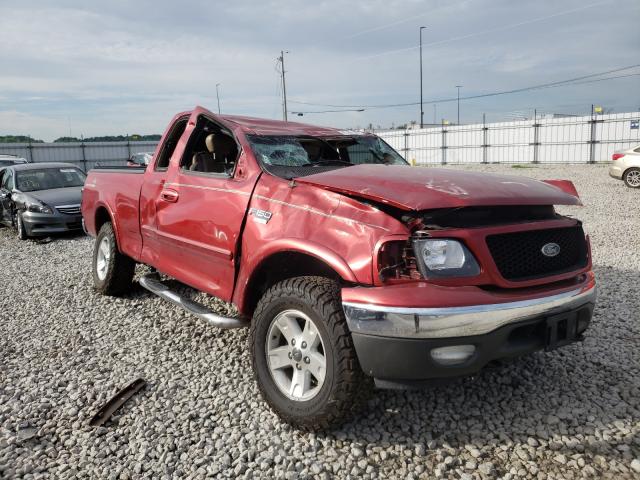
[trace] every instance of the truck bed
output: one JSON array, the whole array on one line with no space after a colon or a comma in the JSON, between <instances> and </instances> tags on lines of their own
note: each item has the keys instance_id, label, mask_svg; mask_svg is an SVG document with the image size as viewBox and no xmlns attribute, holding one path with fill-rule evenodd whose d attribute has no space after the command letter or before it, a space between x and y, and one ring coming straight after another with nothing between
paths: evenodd
<instances>
[{"instance_id":1,"label":"truck bed","mask_svg":"<svg viewBox=\"0 0 640 480\"><path fill-rule=\"evenodd\" d=\"M144 181L146 168L134 167L99 167L89 171L83 191L81 207L86 230L91 235L96 236L104 220L110 217L118 218L116 234L121 251L127 255L137 260L140 258L142 243L139 218L140 196L141 188Z\"/></svg>"}]
</instances>

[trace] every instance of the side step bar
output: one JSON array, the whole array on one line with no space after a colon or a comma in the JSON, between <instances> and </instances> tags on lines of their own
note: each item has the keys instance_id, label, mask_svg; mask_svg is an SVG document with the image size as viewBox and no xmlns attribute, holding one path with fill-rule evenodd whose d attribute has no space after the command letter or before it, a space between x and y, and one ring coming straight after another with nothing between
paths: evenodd
<instances>
[{"instance_id":1,"label":"side step bar","mask_svg":"<svg viewBox=\"0 0 640 480\"><path fill-rule=\"evenodd\" d=\"M223 329L231 329L248 327L249 323L246 319L238 317L225 317L214 313L202 305L190 299L181 296L162 283L158 277L154 274L148 274L139 279L139 283L146 289L164 299L181 307L190 313L216 327Z\"/></svg>"}]
</instances>

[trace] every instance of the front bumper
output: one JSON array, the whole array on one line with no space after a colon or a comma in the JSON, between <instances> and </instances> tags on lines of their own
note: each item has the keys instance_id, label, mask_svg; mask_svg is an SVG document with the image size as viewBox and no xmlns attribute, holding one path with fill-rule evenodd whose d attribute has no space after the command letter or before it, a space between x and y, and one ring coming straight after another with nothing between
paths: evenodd
<instances>
[{"instance_id":1,"label":"front bumper","mask_svg":"<svg viewBox=\"0 0 640 480\"><path fill-rule=\"evenodd\" d=\"M32 236L44 236L57 233L61 233L73 231L82 230L82 214L72 215L68 215L59 213L45 214L26 211L22 215L23 224L27 235Z\"/></svg>"},{"instance_id":2,"label":"front bumper","mask_svg":"<svg viewBox=\"0 0 640 480\"><path fill-rule=\"evenodd\" d=\"M409 384L429 379L462 376L475 373L492 360L517 356L545 348L554 348L580 339L590 322L596 298L595 280L591 272L572 288L561 292L516 301L448 307L393 307L349 301L342 303L362 370L380 383L395 384ZM454 364L444 364L435 358L433 350L454 346L473 346L473 351L469 357Z\"/></svg>"}]
</instances>

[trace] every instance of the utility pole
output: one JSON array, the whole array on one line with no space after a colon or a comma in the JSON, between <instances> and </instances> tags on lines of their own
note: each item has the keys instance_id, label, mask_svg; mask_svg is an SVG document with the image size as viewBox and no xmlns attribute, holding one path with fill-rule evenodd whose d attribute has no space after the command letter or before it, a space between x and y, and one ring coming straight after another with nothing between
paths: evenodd
<instances>
[{"instance_id":1,"label":"utility pole","mask_svg":"<svg viewBox=\"0 0 640 480\"><path fill-rule=\"evenodd\" d=\"M460 125L460 88L463 86L459 85L456 85L457 91L457 125Z\"/></svg>"},{"instance_id":2,"label":"utility pole","mask_svg":"<svg viewBox=\"0 0 640 480\"><path fill-rule=\"evenodd\" d=\"M283 91L283 119L285 122L288 121L287 116L287 108L286 91L285 72L284 57L284 53L290 53L287 51L281 51L281 55L279 58L281 65L282 87Z\"/></svg>"},{"instance_id":3,"label":"utility pole","mask_svg":"<svg viewBox=\"0 0 640 480\"><path fill-rule=\"evenodd\" d=\"M419 28L420 48L420 128L423 128L424 122L423 94L423 83L422 50L422 30L426 28L424 25Z\"/></svg>"},{"instance_id":4,"label":"utility pole","mask_svg":"<svg viewBox=\"0 0 640 480\"><path fill-rule=\"evenodd\" d=\"M216 86L217 104L218 108L218 112L220 115L221 111L220 104L219 89L220 83L217 83Z\"/></svg>"}]
</instances>

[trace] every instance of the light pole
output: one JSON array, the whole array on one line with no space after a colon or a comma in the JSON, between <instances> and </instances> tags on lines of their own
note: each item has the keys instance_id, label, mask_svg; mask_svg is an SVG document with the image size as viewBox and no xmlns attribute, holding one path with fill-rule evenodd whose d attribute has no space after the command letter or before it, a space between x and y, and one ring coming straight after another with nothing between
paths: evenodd
<instances>
[{"instance_id":1,"label":"light pole","mask_svg":"<svg viewBox=\"0 0 640 480\"><path fill-rule=\"evenodd\" d=\"M281 64L282 85L283 99L283 119L286 123L288 121L287 114L287 106L286 91L285 72L284 57L284 53L290 53L287 51L281 51L281 55L278 59Z\"/></svg>"},{"instance_id":2,"label":"light pole","mask_svg":"<svg viewBox=\"0 0 640 480\"><path fill-rule=\"evenodd\" d=\"M463 86L459 85L456 85L457 91L457 124L460 125L460 88Z\"/></svg>"},{"instance_id":3,"label":"light pole","mask_svg":"<svg viewBox=\"0 0 640 480\"><path fill-rule=\"evenodd\" d=\"M219 115L221 112L220 104L219 91L219 86L222 84L218 83L217 82L216 87L217 102L218 110Z\"/></svg>"},{"instance_id":4,"label":"light pole","mask_svg":"<svg viewBox=\"0 0 640 480\"><path fill-rule=\"evenodd\" d=\"M420 127L423 128L424 122L423 99L423 81L422 58L422 30L426 28L424 25L419 28L420 48Z\"/></svg>"}]
</instances>

